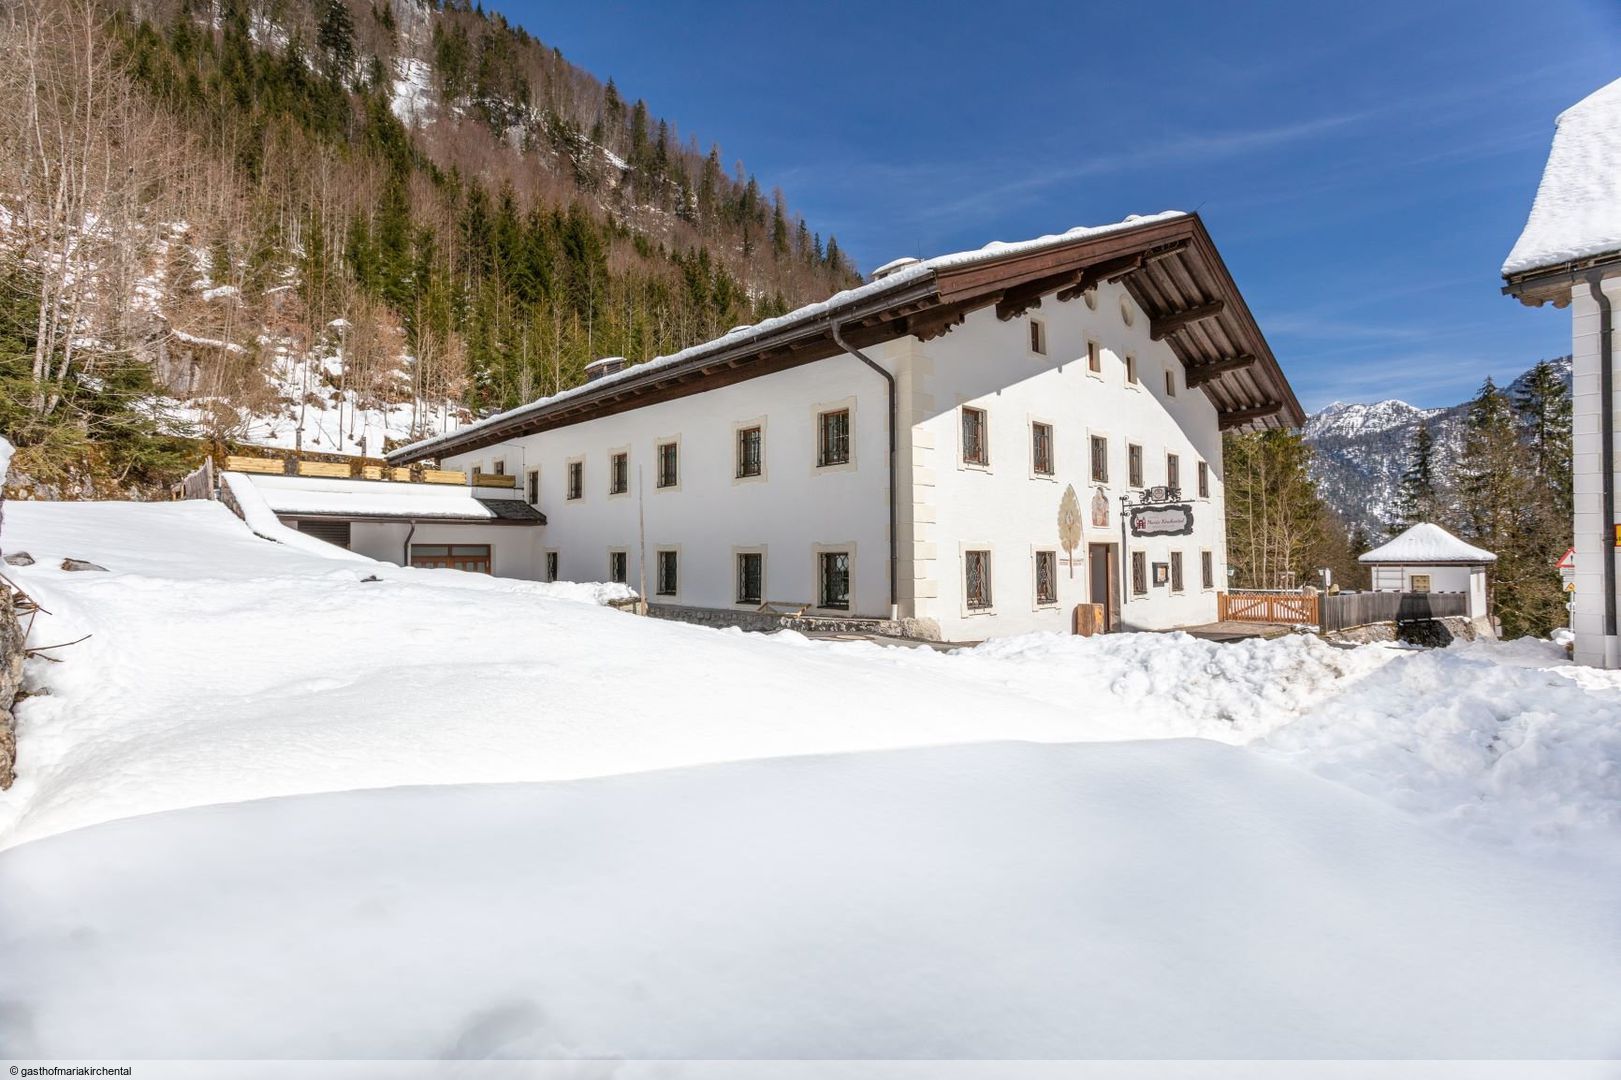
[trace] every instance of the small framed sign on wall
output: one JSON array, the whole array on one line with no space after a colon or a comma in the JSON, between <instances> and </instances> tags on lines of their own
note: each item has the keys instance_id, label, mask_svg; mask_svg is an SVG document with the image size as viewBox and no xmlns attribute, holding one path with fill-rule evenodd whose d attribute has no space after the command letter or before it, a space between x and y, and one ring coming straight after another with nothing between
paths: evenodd
<instances>
[{"instance_id":1,"label":"small framed sign on wall","mask_svg":"<svg viewBox=\"0 0 1621 1080\"><path fill-rule=\"evenodd\" d=\"M1154 586L1161 587L1165 586L1169 580L1169 564L1165 562L1156 562L1152 564L1152 581Z\"/></svg>"}]
</instances>

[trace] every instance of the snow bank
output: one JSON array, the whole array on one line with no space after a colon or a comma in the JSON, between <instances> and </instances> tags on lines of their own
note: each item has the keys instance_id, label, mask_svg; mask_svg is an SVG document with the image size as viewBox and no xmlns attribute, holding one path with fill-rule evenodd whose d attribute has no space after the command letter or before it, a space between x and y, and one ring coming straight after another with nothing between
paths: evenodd
<instances>
[{"instance_id":1,"label":"snow bank","mask_svg":"<svg viewBox=\"0 0 1621 1080\"><path fill-rule=\"evenodd\" d=\"M1353 691L1331 700L1265 739L1264 750L1312 771L1485 840L1511 842L1531 851L1583 849L1621 861L1621 685L1612 674L1571 666L1552 643L1527 641L1506 644L1478 643L1465 648L1416 652L1359 682Z\"/></svg>"},{"instance_id":2,"label":"snow bank","mask_svg":"<svg viewBox=\"0 0 1621 1080\"><path fill-rule=\"evenodd\" d=\"M1066 746L1000 744L746 763L562 784L394 789L243 803L115 822L0 854L0 1039L17 1058L894 1058L1611 1057L1621 1046L1621 971L1615 947L1616 884L1459 845L1390 808L1241 749L1182 740Z\"/></svg>"}]
</instances>

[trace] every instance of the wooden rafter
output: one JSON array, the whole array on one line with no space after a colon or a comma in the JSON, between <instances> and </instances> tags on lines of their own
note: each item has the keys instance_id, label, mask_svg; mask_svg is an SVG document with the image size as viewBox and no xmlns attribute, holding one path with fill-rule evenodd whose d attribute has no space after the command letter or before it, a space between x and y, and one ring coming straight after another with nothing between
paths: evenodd
<instances>
[{"instance_id":1,"label":"wooden rafter","mask_svg":"<svg viewBox=\"0 0 1621 1080\"><path fill-rule=\"evenodd\" d=\"M1258 359L1250 353L1214 361L1186 366L1185 382L1188 388L1195 389L1215 380L1225 373L1245 369L1256 363Z\"/></svg>"},{"instance_id":2,"label":"wooden rafter","mask_svg":"<svg viewBox=\"0 0 1621 1080\"><path fill-rule=\"evenodd\" d=\"M1084 270L1074 270L1041 278L1007 290L996 304L995 311L998 320L1007 321L1041 305L1041 298L1048 293L1057 291L1073 284L1083 275Z\"/></svg>"},{"instance_id":3,"label":"wooden rafter","mask_svg":"<svg viewBox=\"0 0 1621 1080\"><path fill-rule=\"evenodd\" d=\"M1260 405L1218 412L1219 429L1225 431L1276 414L1284 408L1280 402L1269 402Z\"/></svg>"},{"instance_id":4,"label":"wooden rafter","mask_svg":"<svg viewBox=\"0 0 1621 1080\"><path fill-rule=\"evenodd\" d=\"M1166 313L1152 319L1150 335L1152 340L1159 341L1189 325L1219 316L1226 309L1225 301L1217 299L1178 311Z\"/></svg>"}]
</instances>

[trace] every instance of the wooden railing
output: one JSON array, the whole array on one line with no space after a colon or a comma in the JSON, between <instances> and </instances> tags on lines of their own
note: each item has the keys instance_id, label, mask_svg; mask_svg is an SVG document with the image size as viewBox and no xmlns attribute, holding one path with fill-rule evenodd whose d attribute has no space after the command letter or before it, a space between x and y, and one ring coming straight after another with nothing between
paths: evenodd
<instances>
[{"instance_id":1,"label":"wooden railing","mask_svg":"<svg viewBox=\"0 0 1621 1080\"><path fill-rule=\"evenodd\" d=\"M1462 592L1408 593L1389 591L1341 592L1322 598L1320 627L1327 631L1384 622L1407 622L1468 615L1468 595Z\"/></svg>"},{"instance_id":2,"label":"wooden railing","mask_svg":"<svg viewBox=\"0 0 1621 1080\"><path fill-rule=\"evenodd\" d=\"M1301 625L1317 625L1319 620L1319 595L1309 593L1224 593L1218 593L1218 620L1223 621L1238 621Z\"/></svg>"}]
</instances>

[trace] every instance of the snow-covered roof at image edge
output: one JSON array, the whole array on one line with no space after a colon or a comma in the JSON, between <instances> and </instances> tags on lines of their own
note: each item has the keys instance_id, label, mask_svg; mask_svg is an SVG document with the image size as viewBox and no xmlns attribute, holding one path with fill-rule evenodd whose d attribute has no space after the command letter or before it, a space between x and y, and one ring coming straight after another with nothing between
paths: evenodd
<instances>
[{"instance_id":1,"label":"snow-covered roof at image edge","mask_svg":"<svg viewBox=\"0 0 1621 1080\"><path fill-rule=\"evenodd\" d=\"M1621 251L1621 78L1583 99L1559 115L1551 150L1525 227L1500 271L1505 278Z\"/></svg>"},{"instance_id":2,"label":"snow-covered roof at image edge","mask_svg":"<svg viewBox=\"0 0 1621 1080\"><path fill-rule=\"evenodd\" d=\"M1409 528L1387 543L1360 556L1359 561L1364 564L1381 563L1416 564L1461 564L1476 565L1496 562L1497 556L1493 553L1466 543L1438 525L1423 522Z\"/></svg>"}]
</instances>

